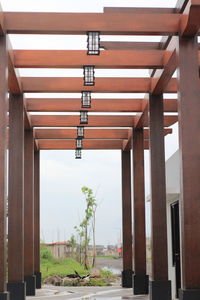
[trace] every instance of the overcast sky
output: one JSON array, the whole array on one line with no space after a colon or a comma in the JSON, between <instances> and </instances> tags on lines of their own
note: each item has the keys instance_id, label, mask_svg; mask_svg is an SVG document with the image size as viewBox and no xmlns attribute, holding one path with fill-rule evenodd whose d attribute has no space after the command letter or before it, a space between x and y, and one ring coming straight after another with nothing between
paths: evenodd
<instances>
[{"instance_id":1,"label":"overcast sky","mask_svg":"<svg viewBox=\"0 0 200 300\"><path fill-rule=\"evenodd\" d=\"M84 199L81 193L81 187L85 185L93 189L97 196L98 205L97 216L97 244L114 244L120 241L121 235L121 151L83 151L83 160L74 160L74 151L41 151L41 238L49 242L58 240L67 240L74 231L74 226L79 224L83 216L84 204ZM104 6L123 6L132 7L137 6L172 7L176 5L176 0L160 1L162 0L134 0L72 0L74 1L64 0L0 0L4 11L29 11L74 12L102 12ZM10 37L12 42L13 48L20 49L86 49L86 36L64 36L12 35ZM27 69L25 70L19 70L22 75L27 76L82 76L82 70L35 70ZM125 77L148 76L148 72L144 70L120 70L116 73L111 70L96 70L96 76L116 76ZM165 138L166 146L166 158L169 158L178 148L177 129L177 125L173 126L174 134ZM145 169L146 195L149 195L149 152L145 150ZM105 40L142 41L145 37L109 37L103 36L101 40ZM80 97L80 94L42 94L42 97ZM104 94L105 97L124 97L128 98L133 97L132 94ZM149 206L147 203L147 234L150 235ZM149 37L144 40L152 41L160 40L160 37ZM29 94L28 96L37 97L41 97L41 95L34 95ZM95 97L102 97L102 94L96 94ZM142 94L134 96L142 98Z\"/></svg>"}]
</instances>

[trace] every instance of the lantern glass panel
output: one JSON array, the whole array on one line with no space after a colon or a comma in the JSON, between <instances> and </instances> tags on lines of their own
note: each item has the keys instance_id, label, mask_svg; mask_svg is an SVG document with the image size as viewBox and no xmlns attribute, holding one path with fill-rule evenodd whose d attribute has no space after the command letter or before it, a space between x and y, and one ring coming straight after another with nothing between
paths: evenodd
<instances>
[{"instance_id":1,"label":"lantern glass panel","mask_svg":"<svg viewBox=\"0 0 200 300\"><path fill-rule=\"evenodd\" d=\"M84 85L87 86L94 86L95 82L93 81L95 80L94 77L94 66L84 66Z\"/></svg>"},{"instance_id":2,"label":"lantern glass panel","mask_svg":"<svg viewBox=\"0 0 200 300\"><path fill-rule=\"evenodd\" d=\"M81 111L80 114L80 123L83 124L88 124L88 112L86 111Z\"/></svg>"},{"instance_id":3,"label":"lantern glass panel","mask_svg":"<svg viewBox=\"0 0 200 300\"><path fill-rule=\"evenodd\" d=\"M80 138L84 138L84 127L78 127L77 130L77 137Z\"/></svg>"},{"instance_id":4,"label":"lantern glass panel","mask_svg":"<svg viewBox=\"0 0 200 300\"><path fill-rule=\"evenodd\" d=\"M90 108L91 106L91 92L85 91L83 92L82 93L82 108Z\"/></svg>"},{"instance_id":5,"label":"lantern glass panel","mask_svg":"<svg viewBox=\"0 0 200 300\"><path fill-rule=\"evenodd\" d=\"M77 138L76 141L76 147L77 149L81 149L82 147L82 139L81 138Z\"/></svg>"},{"instance_id":6,"label":"lantern glass panel","mask_svg":"<svg viewBox=\"0 0 200 300\"><path fill-rule=\"evenodd\" d=\"M75 158L77 159L81 159L82 155L81 149L76 149L75 152Z\"/></svg>"},{"instance_id":7,"label":"lantern glass panel","mask_svg":"<svg viewBox=\"0 0 200 300\"><path fill-rule=\"evenodd\" d=\"M87 54L90 55L99 55L100 53L100 33L98 32L88 32L87 45L88 50Z\"/></svg>"}]
</instances>

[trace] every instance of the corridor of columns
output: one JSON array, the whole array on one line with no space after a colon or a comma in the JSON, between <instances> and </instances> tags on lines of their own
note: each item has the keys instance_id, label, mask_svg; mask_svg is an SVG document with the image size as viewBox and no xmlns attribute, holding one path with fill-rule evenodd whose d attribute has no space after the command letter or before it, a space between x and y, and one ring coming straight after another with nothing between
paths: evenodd
<instances>
[{"instance_id":1,"label":"corridor of columns","mask_svg":"<svg viewBox=\"0 0 200 300\"><path fill-rule=\"evenodd\" d=\"M199 183L200 171L200 140L198 136L200 115L199 54L200 0L184 0L172 1L164 7L155 7L155 1L148 1L149 6L145 7L147 1L137 1L137 7L123 7L123 0L120 7L102 7L103 12L72 12L66 8L66 12L43 12L38 5L36 12L28 10L27 4L20 10L15 2L3 1L0 17L0 227L0 300L50 299L132 299L171 300L177 298L184 300L200 300L200 187ZM84 151L91 150L121 151L121 161L123 267L120 287L102 288L77 288L68 289L53 287L43 287L40 265L40 202L41 152L48 150L74 150L75 159L84 159ZM179 209L174 223L170 225L167 216L167 200L165 162L166 138L174 134L173 129L177 122L178 130L180 165L180 196L178 200ZM56 36L62 39L66 37L85 38L84 49L70 49L70 42L65 49L59 47L40 49L40 37ZM145 212L145 176L150 179L151 241L151 260L147 261L146 249L147 227ZM176 240L177 228L172 227L173 246L169 246L169 226L180 225L180 232ZM31 49L24 47L26 40L30 37L39 41ZM143 162L148 151L150 170L148 175ZM172 256L176 274L171 276L169 261ZM66 70L72 73L69 77L64 76ZM151 273L147 268L147 263L151 265Z\"/></svg>"}]
</instances>

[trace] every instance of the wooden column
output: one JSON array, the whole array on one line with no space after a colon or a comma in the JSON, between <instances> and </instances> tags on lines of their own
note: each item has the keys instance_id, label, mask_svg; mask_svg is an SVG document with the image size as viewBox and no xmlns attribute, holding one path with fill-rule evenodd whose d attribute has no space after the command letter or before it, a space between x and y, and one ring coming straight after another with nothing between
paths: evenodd
<instances>
[{"instance_id":1,"label":"wooden column","mask_svg":"<svg viewBox=\"0 0 200 300\"><path fill-rule=\"evenodd\" d=\"M6 285L6 263L7 259L6 250L6 231L7 223L6 225L7 202L6 191L7 191L6 187L7 177L6 179L7 173L7 167L6 169L7 161L7 156L6 152L7 146L7 134L6 130L7 124L7 112L8 108L7 93L8 88L7 85L7 60L8 62L7 53L7 45L5 36L0 36L0 79L1 77L0 84L0 242L0 267L1 265L0 272L0 299L5 300L3 299L8 299L8 295Z\"/></svg>"},{"instance_id":2,"label":"wooden column","mask_svg":"<svg viewBox=\"0 0 200 300\"><path fill-rule=\"evenodd\" d=\"M180 158L181 168L180 210L181 226L182 280L182 288L180 292L180 299L188 300L193 300L200 299L200 213L200 186L199 182L200 174L200 138L199 134L200 128L200 94L199 75L198 48L197 37L187 37L185 38L180 38L178 50L179 57L178 74L178 103L179 125Z\"/></svg>"},{"instance_id":3,"label":"wooden column","mask_svg":"<svg viewBox=\"0 0 200 300\"><path fill-rule=\"evenodd\" d=\"M10 94L9 105L9 182L8 205L8 216L9 214L8 223L8 289L10 292L10 300L24 300L26 296L24 278L24 111L23 94L19 95Z\"/></svg>"},{"instance_id":4,"label":"wooden column","mask_svg":"<svg viewBox=\"0 0 200 300\"><path fill-rule=\"evenodd\" d=\"M26 284L26 289L27 295L35 295L36 283L36 279L34 273L34 145L33 130L25 130L24 154L24 273Z\"/></svg>"},{"instance_id":5,"label":"wooden column","mask_svg":"<svg viewBox=\"0 0 200 300\"><path fill-rule=\"evenodd\" d=\"M34 154L34 273L36 277L36 288L39 289L41 288L41 282L40 261L40 151L35 151Z\"/></svg>"},{"instance_id":6,"label":"wooden column","mask_svg":"<svg viewBox=\"0 0 200 300\"><path fill-rule=\"evenodd\" d=\"M135 295L148 294L149 277L146 274L146 242L145 219L145 194L144 171L144 138L143 129L144 128L133 130L133 171L134 195L133 208L134 232L133 236L134 246L134 267L133 286L133 290Z\"/></svg>"},{"instance_id":7,"label":"wooden column","mask_svg":"<svg viewBox=\"0 0 200 300\"><path fill-rule=\"evenodd\" d=\"M150 138L150 155L151 177L151 199L152 231L152 280L150 283L150 298L153 300L167 300L171 299L171 283L168 279L168 264L167 241L167 230L166 207L166 194L165 171L164 137L163 112L163 96L150 94L149 103L149 116Z\"/></svg>"},{"instance_id":8,"label":"wooden column","mask_svg":"<svg viewBox=\"0 0 200 300\"><path fill-rule=\"evenodd\" d=\"M132 253L132 221L131 188L131 169L130 156L130 152L129 150L127 151L122 151L122 218L123 240L123 261L122 282L122 286L127 288L132 287L132 276L133 272L132 267L132 258L133 260Z\"/></svg>"}]
</instances>

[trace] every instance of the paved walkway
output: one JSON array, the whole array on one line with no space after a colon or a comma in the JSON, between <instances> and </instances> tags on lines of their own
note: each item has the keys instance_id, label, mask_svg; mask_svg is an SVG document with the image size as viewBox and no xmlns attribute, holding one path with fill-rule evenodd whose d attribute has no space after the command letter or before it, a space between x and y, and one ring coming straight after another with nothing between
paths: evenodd
<instances>
[{"instance_id":1,"label":"paved walkway","mask_svg":"<svg viewBox=\"0 0 200 300\"><path fill-rule=\"evenodd\" d=\"M120 287L60 287L48 286L44 286L41 290L37 290L37 295L34 297L27 297L28 300L63 300L67 300L71 299L76 300L107 300L105 299L112 300L130 299L137 300L148 300L148 296L144 297L145 296L133 296L132 289L123 289Z\"/></svg>"}]
</instances>

